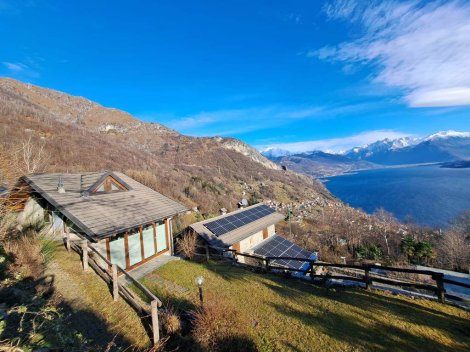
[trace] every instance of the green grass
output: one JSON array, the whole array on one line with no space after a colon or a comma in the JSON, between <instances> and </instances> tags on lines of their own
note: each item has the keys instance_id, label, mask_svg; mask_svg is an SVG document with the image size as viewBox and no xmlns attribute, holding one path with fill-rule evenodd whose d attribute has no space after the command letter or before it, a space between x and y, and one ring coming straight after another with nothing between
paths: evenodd
<instances>
[{"instance_id":1,"label":"green grass","mask_svg":"<svg viewBox=\"0 0 470 352\"><path fill-rule=\"evenodd\" d=\"M67 305L67 310L70 311L74 327L83 333L87 339L92 339L94 343L103 346L102 351L113 340L123 348L129 347L131 351L135 348L139 350L149 347L150 339L137 313L120 297L118 301L114 303L110 290L104 281L91 268L86 273L82 269L79 255L72 250L69 254L61 245L56 247L56 253L49 267L48 273L54 277L54 282L57 292Z\"/></svg>"},{"instance_id":2,"label":"green grass","mask_svg":"<svg viewBox=\"0 0 470 352\"><path fill-rule=\"evenodd\" d=\"M464 351L470 350L470 330L469 313L461 309L429 300L411 298L399 295L392 295L381 291L346 288L329 289L273 275L259 274L224 264L213 262L200 264L186 261L173 261L158 269L155 274L190 289L190 294L173 294L158 286L152 280L152 273L141 281L166 302L170 302L181 310L190 309L198 304L197 289L194 282L196 276L201 275L205 278L204 290L207 301L216 296L239 310L243 320L249 327L250 337L260 351Z\"/></svg>"}]
</instances>

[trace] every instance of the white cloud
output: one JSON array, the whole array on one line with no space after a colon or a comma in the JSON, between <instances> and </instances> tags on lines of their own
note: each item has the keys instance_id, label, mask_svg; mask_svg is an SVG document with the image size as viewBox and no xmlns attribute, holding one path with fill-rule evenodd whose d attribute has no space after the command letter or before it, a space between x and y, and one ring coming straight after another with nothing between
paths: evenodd
<instances>
[{"instance_id":1,"label":"white cloud","mask_svg":"<svg viewBox=\"0 0 470 352\"><path fill-rule=\"evenodd\" d=\"M390 130L374 130L364 132L354 135L340 138L336 138L298 142L288 143L282 143L256 146L260 150L269 147L285 150L296 153L318 150L333 153L338 153L346 151L354 147L372 143L376 141L386 139L386 138L393 139L409 136L411 134Z\"/></svg>"},{"instance_id":2,"label":"white cloud","mask_svg":"<svg viewBox=\"0 0 470 352\"><path fill-rule=\"evenodd\" d=\"M362 112L368 110L374 109L377 103L357 103L355 104L332 106L305 106L299 107L275 105L242 109L221 110L204 112L186 116L169 118L164 120L160 118L151 118L181 132L195 136L229 136L288 125L294 121L299 121L317 119L322 119Z\"/></svg>"},{"instance_id":3,"label":"white cloud","mask_svg":"<svg viewBox=\"0 0 470 352\"><path fill-rule=\"evenodd\" d=\"M20 62L2 62L3 66L7 69L7 74L14 77L21 78L35 78L39 77L39 73L35 70L33 69L29 66Z\"/></svg>"},{"instance_id":4,"label":"white cloud","mask_svg":"<svg viewBox=\"0 0 470 352\"><path fill-rule=\"evenodd\" d=\"M340 0L325 6L325 13L332 19L348 21L360 25L363 31L358 39L333 46L328 46L310 52L306 55L324 60L339 61L346 65L355 64L368 65L376 70L373 80L391 87L397 87L403 90L406 102L412 107L433 106L449 106L470 105L470 71L468 67L470 60L470 3L461 1L436 1L432 2L412 1L403 2L393 1L376 1L372 2L347 0Z\"/></svg>"},{"instance_id":5,"label":"white cloud","mask_svg":"<svg viewBox=\"0 0 470 352\"><path fill-rule=\"evenodd\" d=\"M3 62L4 66L10 71L13 73L19 73L24 71L28 69L29 68L25 65L21 63L15 63L7 62Z\"/></svg>"}]
</instances>

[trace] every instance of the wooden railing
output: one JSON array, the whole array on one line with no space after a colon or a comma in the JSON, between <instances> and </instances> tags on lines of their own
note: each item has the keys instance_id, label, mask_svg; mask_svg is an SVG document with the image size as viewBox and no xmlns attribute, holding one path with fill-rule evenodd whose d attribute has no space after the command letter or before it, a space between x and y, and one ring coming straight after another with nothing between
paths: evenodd
<instances>
[{"instance_id":1,"label":"wooden railing","mask_svg":"<svg viewBox=\"0 0 470 352\"><path fill-rule=\"evenodd\" d=\"M81 255L83 270L88 271L90 266L112 289L113 300L116 301L121 297L146 320L149 316L151 319L147 327L150 328L153 342L155 344L160 340L160 336L158 316L158 308L162 306L162 302L149 290L125 270L116 264L113 264L86 240L75 241L71 241L68 233L65 242L67 250L72 249ZM121 274L133 284L143 295L150 304L140 298L136 293L131 290L124 284L119 281L119 274ZM98 258L105 264L105 268L100 264Z\"/></svg>"},{"instance_id":2,"label":"wooden railing","mask_svg":"<svg viewBox=\"0 0 470 352\"><path fill-rule=\"evenodd\" d=\"M462 298L447 294L445 289L444 284L450 284L470 289L470 285L465 283L445 278L443 273L436 272L429 270L423 270L408 268L403 268L364 264L360 265L321 263L311 259L290 257L265 257L253 254L241 253L235 250L213 246L197 246L204 248L206 258L209 259L211 255L211 250L218 252L217 258L224 258L240 264L237 257L242 257L257 261L258 265L244 263L241 265L261 269L265 272L296 272L301 273L310 277L312 281L316 279L334 279L354 281L363 283L367 289L375 282L393 286L404 287L409 287L431 291L435 294L440 302L445 303L445 298L463 300ZM388 272L425 275L429 276L435 283L435 285L411 280L391 278L373 271L373 269ZM309 264L306 269L288 268L275 263L276 260L283 260L296 261ZM340 269L339 271L343 271L343 275L326 273L327 274L316 274L315 268L319 267ZM224 256L224 253L231 253L231 256Z\"/></svg>"}]
</instances>

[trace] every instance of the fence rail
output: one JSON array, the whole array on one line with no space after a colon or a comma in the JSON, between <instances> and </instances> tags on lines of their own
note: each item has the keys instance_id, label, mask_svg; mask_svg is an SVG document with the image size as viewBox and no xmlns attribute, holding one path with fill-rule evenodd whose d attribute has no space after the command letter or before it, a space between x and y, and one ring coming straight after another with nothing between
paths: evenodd
<instances>
[{"instance_id":1,"label":"fence rail","mask_svg":"<svg viewBox=\"0 0 470 352\"><path fill-rule=\"evenodd\" d=\"M65 243L67 250L73 249L81 256L83 268L86 272L90 266L108 285L112 287L113 300L117 301L120 296L134 309L144 318L144 323L151 331L153 343L156 344L160 339L160 334L158 316L158 307L162 307L162 302L149 290L125 270L116 264L113 264L92 245L91 245L88 240L72 241L66 232ZM131 290L124 284L119 281L119 273L123 274L131 283L139 289L150 303L144 302L136 293ZM105 267L98 262L97 257L103 262ZM150 316L150 322L147 321ZM80 245L77 244L79 241Z\"/></svg>"},{"instance_id":2,"label":"fence rail","mask_svg":"<svg viewBox=\"0 0 470 352\"><path fill-rule=\"evenodd\" d=\"M445 278L443 273L433 271L408 268L402 268L367 264L361 265L357 265L326 263L320 263L314 260L305 258L285 257L265 257L257 255L237 252L236 250L212 246L197 246L205 249L205 256L209 259L211 249L219 253L216 257L222 257L233 261L238 262L240 257L259 260L258 261L264 265L253 265L242 262L243 266L258 268L263 267L265 272L297 272L308 276L313 280L317 278L326 279L335 279L352 281L364 283L367 289L375 282L393 286L404 287L409 287L431 291L435 294L441 303L445 303L445 298L466 300L446 293L444 284L449 284L463 287L470 288L469 284ZM417 281L391 278L377 272L377 271L425 275L429 276L435 283L434 285ZM274 261L285 260L298 261L304 263L308 263L308 267L303 269L290 268L279 265ZM341 273L344 275L320 274L316 274L315 267L346 269ZM232 256L224 256L225 253L230 253ZM351 272L344 274L345 270L351 270Z\"/></svg>"}]
</instances>

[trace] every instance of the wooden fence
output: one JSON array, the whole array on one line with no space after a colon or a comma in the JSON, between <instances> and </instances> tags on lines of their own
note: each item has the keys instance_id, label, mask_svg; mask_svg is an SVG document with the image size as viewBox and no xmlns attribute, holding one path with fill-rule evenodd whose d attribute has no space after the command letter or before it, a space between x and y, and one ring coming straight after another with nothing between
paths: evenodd
<instances>
[{"instance_id":1,"label":"wooden fence","mask_svg":"<svg viewBox=\"0 0 470 352\"><path fill-rule=\"evenodd\" d=\"M90 266L112 289L113 300L117 301L120 295L143 319L145 327L151 333L153 343L157 344L160 339L160 335L158 313L158 309L163 304L156 296L143 285L129 274L126 270L115 264L113 264L86 240L75 241L71 241L67 232L65 242L67 250L72 249L81 255L83 270L88 271ZM118 281L121 274L140 291L150 304L141 299L136 293L131 290L124 284ZM100 264L100 260L104 263L104 267Z\"/></svg>"},{"instance_id":2,"label":"wooden fence","mask_svg":"<svg viewBox=\"0 0 470 352\"><path fill-rule=\"evenodd\" d=\"M428 270L423 270L407 268L390 267L386 266L365 264L359 265L320 263L310 259L290 257L264 257L257 255L237 252L236 250L212 246L197 246L205 249L205 254L199 254L205 256L207 260L211 257L227 259L247 267L255 268L267 272L279 273L282 272L296 272L310 277L313 282L316 279L333 279L353 281L363 283L367 289L375 282L400 287L409 287L434 292L440 302L445 303L445 298L463 300L462 298L447 294L445 289L444 284L450 284L470 289L470 285L465 283L444 278L444 274ZM398 279L390 278L378 272L390 272L410 274L416 274L429 276L434 283L434 285L413 280ZM308 263L308 267L304 269L287 268L274 262L281 260L297 261L304 263ZM326 268L332 268L345 273L343 274L317 274L317 267ZM238 257L243 257L248 259L242 264L238 262ZM231 256L223 255L231 252Z\"/></svg>"}]
</instances>

